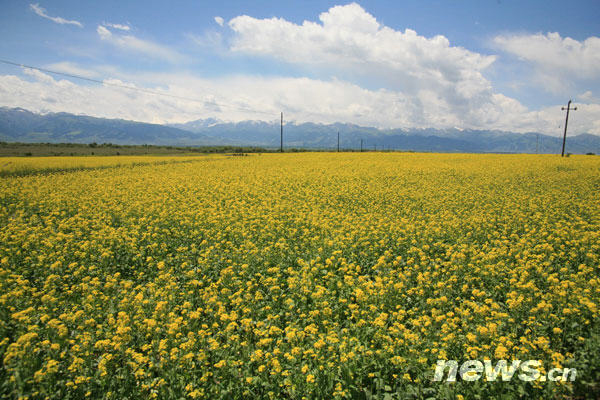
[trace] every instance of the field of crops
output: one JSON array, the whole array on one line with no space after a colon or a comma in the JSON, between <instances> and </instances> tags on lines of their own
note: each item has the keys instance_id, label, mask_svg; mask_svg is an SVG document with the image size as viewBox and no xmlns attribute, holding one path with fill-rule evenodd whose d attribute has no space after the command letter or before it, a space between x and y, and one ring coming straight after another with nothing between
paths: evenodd
<instances>
[{"instance_id":1,"label":"field of crops","mask_svg":"<svg viewBox=\"0 0 600 400\"><path fill-rule=\"evenodd\" d=\"M117 167L132 167L151 164L153 165L182 162L188 162L199 159L201 157L210 157L203 154L198 155L182 154L184 155L118 156L111 156L95 157L91 156L27 157L4 157L0 158L0 177L17 176L56 172ZM220 156L210 155L213 158Z\"/></svg>"},{"instance_id":2,"label":"field of crops","mask_svg":"<svg viewBox=\"0 0 600 400\"><path fill-rule=\"evenodd\" d=\"M246 157L199 157L194 160L119 166L98 157L88 169L64 171L35 158L10 160L36 164L24 173L5 173L0 182L0 397L65 399L301 398L594 398L600 377L600 158L591 156L494 155L369 153L258 154ZM541 360L542 372L555 367L577 367L577 380L562 382L535 380L433 382L437 360Z\"/></svg>"}]
</instances>

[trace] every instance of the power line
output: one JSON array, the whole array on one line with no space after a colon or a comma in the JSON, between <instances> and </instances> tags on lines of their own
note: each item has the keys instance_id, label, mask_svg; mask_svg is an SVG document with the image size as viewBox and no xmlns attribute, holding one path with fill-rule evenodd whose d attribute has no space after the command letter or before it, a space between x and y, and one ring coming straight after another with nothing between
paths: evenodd
<instances>
[{"instance_id":1,"label":"power line","mask_svg":"<svg viewBox=\"0 0 600 400\"><path fill-rule=\"evenodd\" d=\"M142 88L129 86L105 81L68 73L61 72L39 67L19 63L6 60L0 59L0 63L25 68L36 70L43 72L71 78L78 79L103 85L111 86L145 93L160 96L164 96L177 99L191 101L201 103L206 106L213 104L219 107L228 108L235 110L270 115L274 114L269 112L249 109L250 108L239 107L223 104L215 103L217 102L212 103L205 100L169 94L165 93Z\"/></svg>"},{"instance_id":2,"label":"power line","mask_svg":"<svg viewBox=\"0 0 600 400\"><path fill-rule=\"evenodd\" d=\"M207 101L196 99L180 96L167 94L146 89L134 87L103 81L96 79L81 76L67 73L60 72L38 67L31 66L23 64L16 63L9 61L0 59L0 62L3 63L20 67L37 70L43 72L74 78L91 82L127 89L158 95L166 96L174 98L205 103Z\"/></svg>"}]
</instances>

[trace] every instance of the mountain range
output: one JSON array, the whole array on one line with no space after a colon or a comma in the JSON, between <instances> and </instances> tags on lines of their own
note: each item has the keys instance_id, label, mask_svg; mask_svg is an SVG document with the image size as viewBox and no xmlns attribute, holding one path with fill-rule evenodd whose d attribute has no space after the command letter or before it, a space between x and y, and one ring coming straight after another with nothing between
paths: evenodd
<instances>
[{"instance_id":1,"label":"mountain range","mask_svg":"<svg viewBox=\"0 0 600 400\"><path fill-rule=\"evenodd\" d=\"M0 107L0 141L14 142L87 143L142 144L190 146L199 145L251 145L278 148L280 143L280 122L249 121L225 122L212 118L195 120L182 124L162 125L137 122L119 119L109 119L63 113L38 114L19 108ZM453 152L560 153L563 138L534 133L517 133L493 130L445 129L380 129L345 123L322 124L293 122L284 124L284 148L333 149L337 147L337 134L340 133L340 148L358 150L362 144L365 150L396 150L442 152ZM600 136L583 133L567 137L567 153L600 153Z\"/></svg>"},{"instance_id":2,"label":"mountain range","mask_svg":"<svg viewBox=\"0 0 600 400\"><path fill-rule=\"evenodd\" d=\"M33 142L50 143L95 143L133 144L178 145L201 145L212 144L214 138L208 138L203 134L191 132L167 126L116 119L108 119L62 113L37 114L21 108L12 108L0 107L0 140L7 142L22 142L29 143Z\"/></svg>"}]
</instances>

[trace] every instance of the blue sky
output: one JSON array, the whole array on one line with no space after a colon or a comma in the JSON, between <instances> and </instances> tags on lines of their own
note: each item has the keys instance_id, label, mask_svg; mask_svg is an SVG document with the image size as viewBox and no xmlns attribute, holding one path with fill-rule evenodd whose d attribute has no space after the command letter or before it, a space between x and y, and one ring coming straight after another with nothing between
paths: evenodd
<instances>
[{"instance_id":1,"label":"blue sky","mask_svg":"<svg viewBox=\"0 0 600 400\"><path fill-rule=\"evenodd\" d=\"M215 117L224 120L275 119L280 109L292 120L329 123L337 121L384 127L448 127L536 131L558 135L564 116L559 108L571 98L580 106L570 125L572 131L600 134L600 3L596 1L410 1L368 1L356 2L302 1L145 2L4 1L0 8L0 59L98 79L108 83L103 85L0 64L0 106L18 106L42 112L60 111L161 123ZM176 98L117 88L110 83L141 88L180 97Z\"/></svg>"}]
</instances>

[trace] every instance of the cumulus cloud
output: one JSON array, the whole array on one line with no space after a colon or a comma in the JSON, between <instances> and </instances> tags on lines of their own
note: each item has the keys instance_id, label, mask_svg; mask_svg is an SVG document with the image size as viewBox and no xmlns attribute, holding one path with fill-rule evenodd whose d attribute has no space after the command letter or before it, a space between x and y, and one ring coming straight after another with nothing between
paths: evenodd
<instances>
[{"instance_id":1,"label":"cumulus cloud","mask_svg":"<svg viewBox=\"0 0 600 400\"><path fill-rule=\"evenodd\" d=\"M415 85L433 87L459 85L465 95L488 85L479 73L494 62L495 57L483 55L450 45L448 39L440 35L430 38L422 37L412 30L398 31L382 25L359 5L354 3L349 5L333 7L319 16L320 22L305 21L299 25L280 18L258 19L248 16L240 16L232 19L228 24L235 33L231 49L238 52L272 57L296 64L313 64L335 69L348 69L369 74L376 72L380 75L385 74L389 84L405 89L417 80Z\"/></svg>"},{"instance_id":2,"label":"cumulus cloud","mask_svg":"<svg viewBox=\"0 0 600 400\"><path fill-rule=\"evenodd\" d=\"M63 111L152 122L180 122L208 117L231 121L250 119L270 120L283 110L287 118L301 122L347 122L384 128L410 128L414 127L496 129L520 132L534 131L557 135L564 116L559 105L532 111L517 100L496 91L484 73L496 60L495 56L477 53L451 44L445 36L425 37L409 29L401 31L385 26L357 4L333 7L320 15L318 21L308 21L298 24L280 18L260 19L244 16L235 17L226 24L232 30L227 33L210 31L201 36L187 35L190 40L224 56L264 57L293 65L298 76L304 71L311 77L294 77L245 75L204 78L188 73L128 73L117 68L84 68L71 62L56 63L53 68L69 73L97 78L112 77L106 83L130 85L175 96L194 98L198 101L164 97L108 86L79 85L66 80L56 80L46 74L29 71L27 77L0 76L0 105L18 106L35 110ZM134 36L109 24L102 24L95 29L101 40L129 53L178 62L183 56L172 49ZM570 123L574 133L588 132L600 134L600 112L595 87L577 90L578 113ZM561 70L570 72L579 67L587 76L597 77L589 66L573 66L569 61ZM580 42L582 57L593 58L589 50L595 43Z\"/></svg>"},{"instance_id":3,"label":"cumulus cloud","mask_svg":"<svg viewBox=\"0 0 600 400\"><path fill-rule=\"evenodd\" d=\"M78 21L74 20L68 20L61 17L55 17L49 16L46 12L46 10L36 3L37 4L30 4L30 9L35 13L41 17L48 19L56 23L61 24L66 24L75 25L83 29L83 24Z\"/></svg>"},{"instance_id":4,"label":"cumulus cloud","mask_svg":"<svg viewBox=\"0 0 600 400\"><path fill-rule=\"evenodd\" d=\"M116 34L110 31L106 26L98 25L97 32L100 38L101 39L121 49L141 54L152 58L161 59L173 63L181 62L185 57L176 51L166 46L161 45L148 40L144 40L132 35Z\"/></svg>"},{"instance_id":5,"label":"cumulus cloud","mask_svg":"<svg viewBox=\"0 0 600 400\"><path fill-rule=\"evenodd\" d=\"M215 15L214 20L219 26L224 26L224 20L223 18L219 16L216 16Z\"/></svg>"},{"instance_id":6,"label":"cumulus cloud","mask_svg":"<svg viewBox=\"0 0 600 400\"><path fill-rule=\"evenodd\" d=\"M49 75L38 70L29 68L24 68L23 71L24 74L30 76L34 78L39 82L49 84L54 82L53 78Z\"/></svg>"},{"instance_id":7,"label":"cumulus cloud","mask_svg":"<svg viewBox=\"0 0 600 400\"><path fill-rule=\"evenodd\" d=\"M239 76L206 79L186 74L133 74L118 73L116 77L106 80L107 85L76 84L67 80L57 79L38 71L27 70L28 79L15 76L0 76L0 97L2 105L25 108L37 111L62 111L114 118L121 118L155 123L178 122L213 117L228 121L238 121L250 119L274 120L282 109L289 120L329 123L338 122L349 122L367 126L408 128L415 127L432 127L441 128L454 127L509 130L521 132L534 131L559 135L563 116L559 105L532 112L515 100L496 93L493 100L484 107L474 110L469 119L478 123L466 123L463 117L447 109L434 92L423 93L419 102L401 92L384 89L370 90L346 81L302 78ZM600 105L578 103L577 117L569 121L573 134L585 132L600 134ZM159 92L180 98L166 97L110 86L109 83ZM193 101L182 98L198 99Z\"/></svg>"},{"instance_id":8,"label":"cumulus cloud","mask_svg":"<svg viewBox=\"0 0 600 400\"><path fill-rule=\"evenodd\" d=\"M561 37L560 33L533 34L500 35L493 39L493 45L506 53L516 57L531 67L531 79L544 89L550 92L557 93L567 90L572 90L581 86L581 82L591 82L600 78L600 37L590 37L585 40L580 41L567 37Z\"/></svg>"},{"instance_id":9,"label":"cumulus cloud","mask_svg":"<svg viewBox=\"0 0 600 400\"><path fill-rule=\"evenodd\" d=\"M116 117L149 122L179 122L211 116L230 121L253 119L269 120L276 118L282 109L294 120L322 122L351 121L368 125L379 125L382 120L394 119L394 125L405 126L410 125L410 114L404 112L400 114L393 112L401 109L408 110L411 106L401 94L383 90L370 91L348 82L314 80L306 78L273 78L241 76L211 79L203 79L188 75L155 74L137 75L136 79L162 83L154 86L139 86L127 80L135 77L124 74L118 78L106 79L106 86L76 84L64 79L56 79L45 73L34 70L25 70L30 79L25 79L15 76L0 76L0 95L3 105L14 107L22 107L38 111L63 111L108 117ZM166 97L110 86L111 84L145 89L183 98ZM182 98L198 99L193 102ZM47 98L55 99L48 103Z\"/></svg>"},{"instance_id":10,"label":"cumulus cloud","mask_svg":"<svg viewBox=\"0 0 600 400\"><path fill-rule=\"evenodd\" d=\"M319 16L319 22L305 21L299 25L281 18L259 19L244 15L232 19L228 24L234 34L231 45L231 51L251 55L274 58L299 66L315 66L343 76L355 76L375 84L370 85L403 93L419 111L415 111L415 124L438 123L469 125L478 125L482 119L489 120L490 111L495 115L503 112L507 101L493 92L492 85L483 75L483 71L495 61L495 56L479 54L450 44L448 39L440 35L430 38L426 38L409 29L398 31L381 24L357 3L333 7Z\"/></svg>"},{"instance_id":11,"label":"cumulus cloud","mask_svg":"<svg viewBox=\"0 0 600 400\"><path fill-rule=\"evenodd\" d=\"M590 37L583 41L578 41L568 37L561 37L559 33L551 33L543 34L539 33L531 35L504 35L495 37L493 41L499 48L522 59L532 63L541 68L551 70L558 70L579 75L586 78L595 78L600 77L600 37Z\"/></svg>"}]
</instances>

